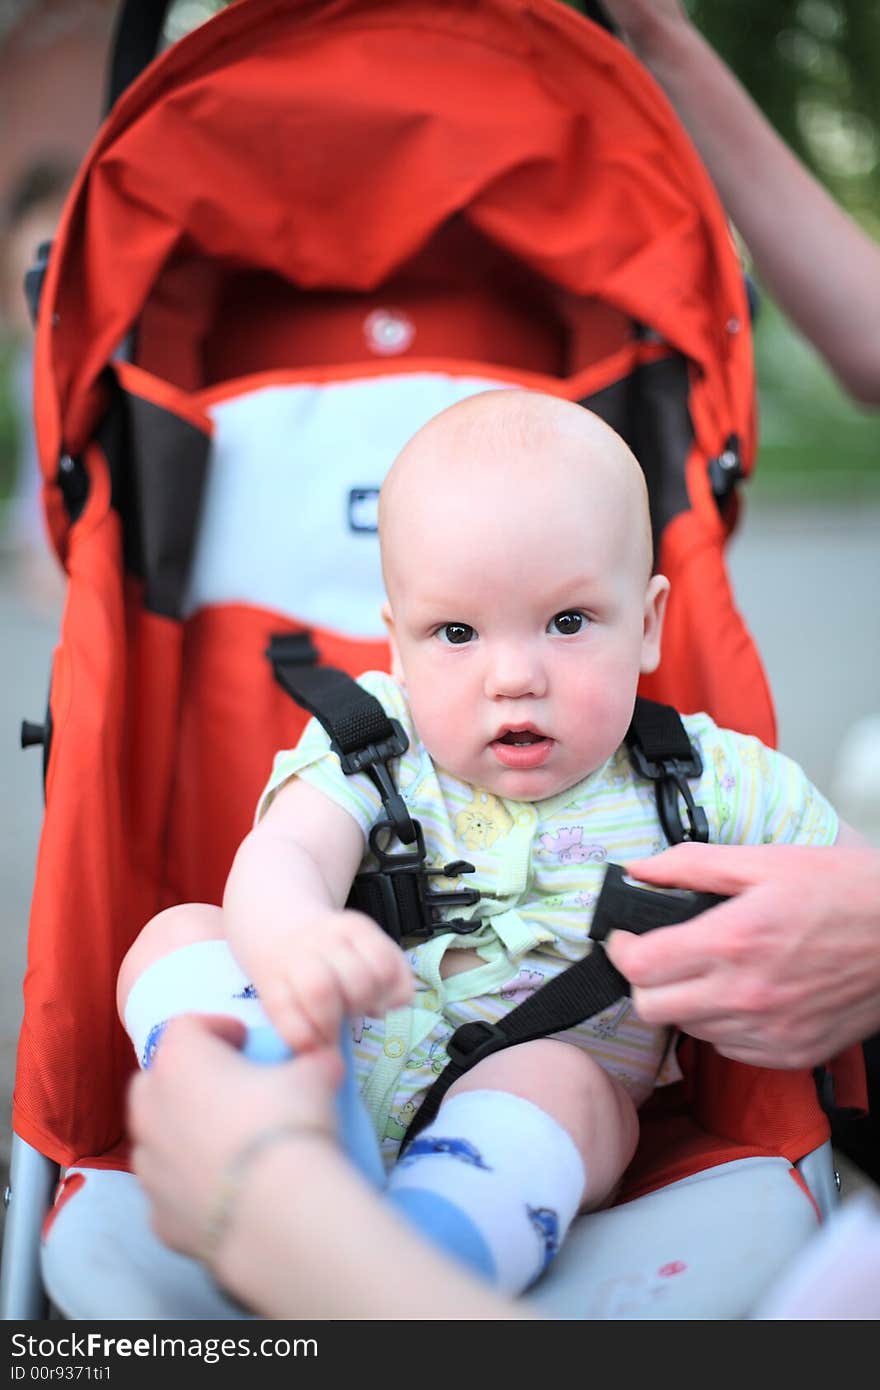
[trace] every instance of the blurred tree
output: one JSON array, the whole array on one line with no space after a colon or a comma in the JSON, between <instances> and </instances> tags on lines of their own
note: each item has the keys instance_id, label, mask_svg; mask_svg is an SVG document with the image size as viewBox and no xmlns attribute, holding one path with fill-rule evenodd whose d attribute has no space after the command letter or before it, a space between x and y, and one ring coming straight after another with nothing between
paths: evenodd
<instances>
[{"instance_id":1,"label":"blurred tree","mask_svg":"<svg viewBox=\"0 0 880 1390\"><path fill-rule=\"evenodd\" d=\"M880 240L880 4L875 0L683 0L695 22L786 141L840 203L874 237ZM823 495L838 500L880 490L880 414L859 408L831 375L825 364L763 290L755 337L761 424L761 453L756 482L761 491L782 488L782 497ZM573 7L591 16L599 0L569 0Z\"/></svg>"},{"instance_id":2,"label":"blurred tree","mask_svg":"<svg viewBox=\"0 0 880 1390\"><path fill-rule=\"evenodd\" d=\"M866 228L880 237L880 7L871 0L693 0L689 7L697 24L734 71L785 140Z\"/></svg>"}]
</instances>

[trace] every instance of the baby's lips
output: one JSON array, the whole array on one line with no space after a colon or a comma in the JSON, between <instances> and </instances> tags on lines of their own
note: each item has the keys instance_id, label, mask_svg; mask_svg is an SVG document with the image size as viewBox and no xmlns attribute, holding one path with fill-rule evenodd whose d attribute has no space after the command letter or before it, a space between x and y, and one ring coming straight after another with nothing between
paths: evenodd
<instances>
[{"instance_id":1,"label":"baby's lips","mask_svg":"<svg viewBox=\"0 0 880 1390\"><path fill-rule=\"evenodd\" d=\"M549 736L536 726L528 725L503 727L492 741L496 743L502 743L506 746L528 746L535 743L547 741Z\"/></svg>"}]
</instances>

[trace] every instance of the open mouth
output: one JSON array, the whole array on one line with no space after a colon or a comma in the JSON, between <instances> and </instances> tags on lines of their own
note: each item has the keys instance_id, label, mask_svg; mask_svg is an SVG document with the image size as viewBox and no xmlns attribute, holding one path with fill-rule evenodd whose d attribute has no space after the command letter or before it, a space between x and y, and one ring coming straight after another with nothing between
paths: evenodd
<instances>
[{"instance_id":1,"label":"open mouth","mask_svg":"<svg viewBox=\"0 0 880 1390\"><path fill-rule=\"evenodd\" d=\"M540 767L550 755L553 747L553 740L539 730L532 728L507 730L496 738L491 744L494 755L502 765L515 770L526 770Z\"/></svg>"}]
</instances>

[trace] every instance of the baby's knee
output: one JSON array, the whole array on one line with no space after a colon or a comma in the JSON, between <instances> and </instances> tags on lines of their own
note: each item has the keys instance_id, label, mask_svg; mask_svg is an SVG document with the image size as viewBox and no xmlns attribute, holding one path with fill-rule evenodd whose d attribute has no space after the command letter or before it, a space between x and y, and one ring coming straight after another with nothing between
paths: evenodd
<instances>
[{"instance_id":1,"label":"baby's knee","mask_svg":"<svg viewBox=\"0 0 880 1390\"><path fill-rule=\"evenodd\" d=\"M636 1107L624 1087L582 1049L555 1039L541 1039L491 1054L455 1083L451 1090L498 1089L510 1092L533 1102L557 1121L567 1131L584 1160L587 1176L585 1210L601 1206L613 1191L635 1152L640 1131Z\"/></svg>"},{"instance_id":2,"label":"baby's knee","mask_svg":"<svg viewBox=\"0 0 880 1390\"><path fill-rule=\"evenodd\" d=\"M220 907L198 903L188 903L174 906L157 914L144 926L125 956L118 972L116 998L119 1017L124 1018L126 1001L134 983L151 964L174 951L197 942L223 938L222 913Z\"/></svg>"},{"instance_id":3,"label":"baby's knee","mask_svg":"<svg viewBox=\"0 0 880 1390\"><path fill-rule=\"evenodd\" d=\"M584 1160L587 1174L583 1211L595 1210L609 1203L636 1151L640 1129L637 1110L631 1096L621 1083L587 1053L568 1045L568 1054L564 1082L569 1105L567 1127Z\"/></svg>"}]
</instances>

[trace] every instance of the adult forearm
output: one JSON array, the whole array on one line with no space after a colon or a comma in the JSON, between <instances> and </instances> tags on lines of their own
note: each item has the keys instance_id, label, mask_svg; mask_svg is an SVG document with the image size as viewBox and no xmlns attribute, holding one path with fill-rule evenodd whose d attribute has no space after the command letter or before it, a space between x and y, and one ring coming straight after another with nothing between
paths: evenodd
<instances>
[{"instance_id":1,"label":"adult forearm","mask_svg":"<svg viewBox=\"0 0 880 1390\"><path fill-rule=\"evenodd\" d=\"M689 21L673 13L654 14L628 40L666 92L704 160L728 213L748 244L760 275L773 295L853 395L864 402L880 403L880 249L847 215L787 147L722 60Z\"/></svg>"},{"instance_id":2,"label":"adult forearm","mask_svg":"<svg viewBox=\"0 0 880 1390\"><path fill-rule=\"evenodd\" d=\"M494 1293L437 1252L407 1226L360 1177L329 1141L310 1136L297 1136L273 1146L255 1163L217 1256L215 1270L221 1281L248 1305L270 1317L280 1319L494 1319L528 1317L527 1310Z\"/></svg>"}]
</instances>

